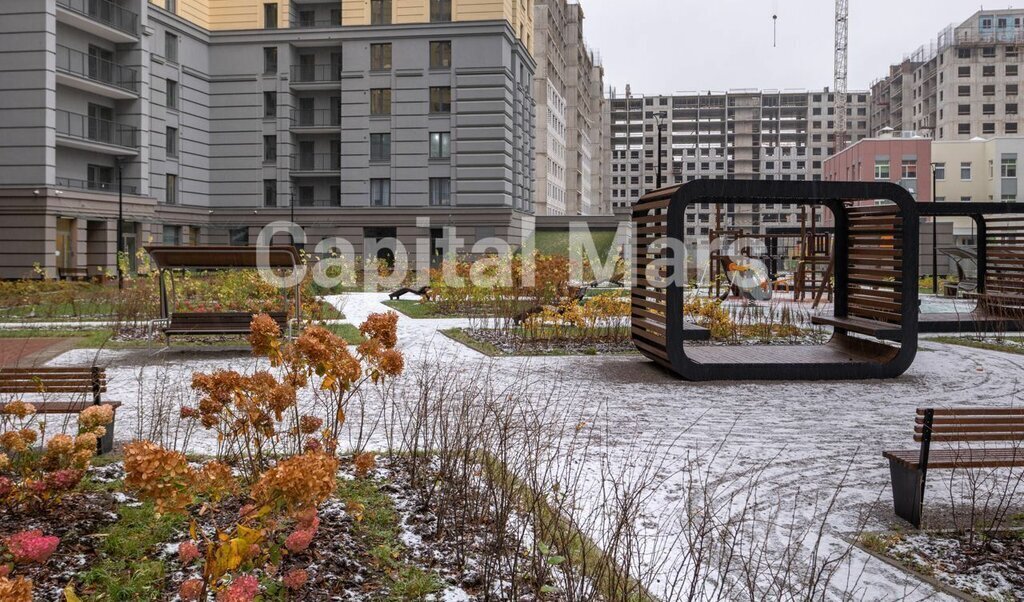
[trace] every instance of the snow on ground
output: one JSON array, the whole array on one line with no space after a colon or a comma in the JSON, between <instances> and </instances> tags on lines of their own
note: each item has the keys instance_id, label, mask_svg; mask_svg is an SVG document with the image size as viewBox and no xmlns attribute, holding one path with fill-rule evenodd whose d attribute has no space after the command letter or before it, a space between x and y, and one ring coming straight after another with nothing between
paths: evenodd
<instances>
[{"instance_id":1,"label":"snow on ground","mask_svg":"<svg viewBox=\"0 0 1024 602\"><path fill-rule=\"evenodd\" d=\"M689 383L675 379L639 356L593 356L489 359L441 335L438 330L467 324L464 319L416 320L400 316L399 340L408 364L425 352L456 355L464 365L489 361L510 378L526 363L534 380L553 389L569 387L574 391L566 403L577 404L581 410L602 407L610 419L600 435L610 461L632 462L639 448L683 463L692 451L721 445L720 457L727 458L731 467L754 466L772 460L759 485L767 493L794 501L810 494L827 500L849 465L845 486L829 525L828 544L857 529L858 519L867 512L869 531L889 528L896 522L892 514L888 467L880 452L914 445L911 439L914 410L921 406L1019 403L1024 357L923 341L915 365L901 378L889 381L823 382L747 382ZM122 401L115 437L124 441L145 433L131 417L141 398L146 405L158 394L184 403L192 397L189 388L192 372L220 368L250 370L260 363L243 353L208 352L189 354L136 350L101 352L100 363L108 366L109 398ZM856 599L948 599L910 576L854 550L852 578L859 580ZM651 532L670 537L679 525L665 518L665 510L681 496L683 481L657 492L644 516ZM372 312L386 311L384 294L348 294L344 299L347 318L356 325ZM52 365L91 363L96 351L76 350L58 357ZM216 444L206 432L193 433L189 446L192 451L213 452ZM821 505L800 507L797 519L812 524L821 511ZM925 504L942 502L941 484L930 481ZM385 447L378 436L369 446Z\"/></svg>"}]
</instances>

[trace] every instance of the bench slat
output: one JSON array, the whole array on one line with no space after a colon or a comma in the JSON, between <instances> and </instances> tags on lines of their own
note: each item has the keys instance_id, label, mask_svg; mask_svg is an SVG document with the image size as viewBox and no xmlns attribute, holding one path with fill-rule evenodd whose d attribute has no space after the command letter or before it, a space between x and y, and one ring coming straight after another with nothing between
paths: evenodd
<instances>
[{"instance_id":1,"label":"bench slat","mask_svg":"<svg viewBox=\"0 0 1024 602\"><path fill-rule=\"evenodd\" d=\"M1024 415L1024 407L1012 407L996 408L992 407L984 408L970 408L962 407L960 408L934 408L933 412L935 417L944 416L969 416L973 415L984 416L995 416L1004 415L1009 416L1020 415ZM918 408L916 412L918 416L923 416L928 408Z\"/></svg>"},{"instance_id":2,"label":"bench slat","mask_svg":"<svg viewBox=\"0 0 1024 602\"><path fill-rule=\"evenodd\" d=\"M25 402L36 407L36 413L41 414L57 414L74 413L79 412L90 406L95 405L92 401L80 402L51 402ZM121 406L122 402L110 401L103 401L100 405L111 405L115 410Z\"/></svg>"}]
</instances>

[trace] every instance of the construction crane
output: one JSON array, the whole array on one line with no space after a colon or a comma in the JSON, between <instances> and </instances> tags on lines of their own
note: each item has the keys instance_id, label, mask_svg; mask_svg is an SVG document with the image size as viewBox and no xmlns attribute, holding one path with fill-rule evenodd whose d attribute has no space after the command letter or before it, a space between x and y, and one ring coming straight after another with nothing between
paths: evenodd
<instances>
[{"instance_id":1,"label":"construction crane","mask_svg":"<svg viewBox=\"0 0 1024 602\"><path fill-rule=\"evenodd\" d=\"M834 74L835 114L834 154L845 149L848 130L847 107L848 69L849 8L849 0L835 0L835 53Z\"/></svg>"}]
</instances>

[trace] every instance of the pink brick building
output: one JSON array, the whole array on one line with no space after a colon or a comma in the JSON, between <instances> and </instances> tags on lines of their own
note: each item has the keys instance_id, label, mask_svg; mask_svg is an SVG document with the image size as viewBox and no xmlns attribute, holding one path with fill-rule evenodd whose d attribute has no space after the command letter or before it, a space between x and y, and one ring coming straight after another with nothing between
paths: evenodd
<instances>
[{"instance_id":1,"label":"pink brick building","mask_svg":"<svg viewBox=\"0 0 1024 602\"><path fill-rule=\"evenodd\" d=\"M883 134L880 138L862 139L839 153L828 158L823 165L823 179L834 181L888 181L902 185L920 202L933 202L931 164L932 160L931 139L919 137L901 138Z\"/></svg>"}]
</instances>

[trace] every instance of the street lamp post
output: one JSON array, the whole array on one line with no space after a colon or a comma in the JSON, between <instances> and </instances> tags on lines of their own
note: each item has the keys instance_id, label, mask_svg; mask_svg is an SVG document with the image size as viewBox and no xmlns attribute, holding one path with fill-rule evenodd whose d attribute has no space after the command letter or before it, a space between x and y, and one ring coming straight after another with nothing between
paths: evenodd
<instances>
[{"instance_id":1,"label":"street lamp post","mask_svg":"<svg viewBox=\"0 0 1024 602\"><path fill-rule=\"evenodd\" d=\"M933 268L932 272L933 280L933 295L938 296L938 274L937 229L937 217L933 216L932 221L932 232L933 236L932 243L932 258ZM932 191L933 203L937 202L937 173L938 163L931 163L932 173Z\"/></svg>"},{"instance_id":2,"label":"street lamp post","mask_svg":"<svg viewBox=\"0 0 1024 602\"><path fill-rule=\"evenodd\" d=\"M118 284L119 289L124 289L124 277L122 265L122 257L124 252L123 211L123 157L115 157L118 176L118 215L116 231L117 240L116 245L116 264Z\"/></svg>"}]
</instances>

